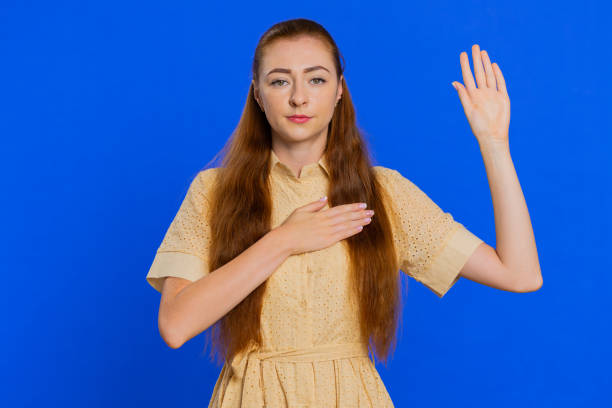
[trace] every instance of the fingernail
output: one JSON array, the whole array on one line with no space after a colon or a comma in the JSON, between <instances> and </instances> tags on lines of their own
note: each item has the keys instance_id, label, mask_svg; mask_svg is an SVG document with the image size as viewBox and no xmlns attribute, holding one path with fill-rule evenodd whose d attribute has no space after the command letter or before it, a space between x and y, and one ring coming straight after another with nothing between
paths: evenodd
<instances>
[{"instance_id":1,"label":"fingernail","mask_svg":"<svg viewBox=\"0 0 612 408\"><path fill-rule=\"evenodd\" d=\"M453 87L457 90L457 84L456 86L455 82L453 82L451 83Z\"/></svg>"},{"instance_id":2,"label":"fingernail","mask_svg":"<svg viewBox=\"0 0 612 408\"><path fill-rule=\"evenodd\" d=\"M327 196L325 196L323 197L318 201L325 201L327 198Z\"/></svg>"}]
</instances>

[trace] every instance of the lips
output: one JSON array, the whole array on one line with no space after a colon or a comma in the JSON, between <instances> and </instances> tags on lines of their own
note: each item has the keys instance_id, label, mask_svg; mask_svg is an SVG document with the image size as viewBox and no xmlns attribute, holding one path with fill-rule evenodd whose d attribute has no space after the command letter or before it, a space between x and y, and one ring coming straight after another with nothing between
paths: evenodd
<instances>
[{"instance_id":1,"label":"lips","mask_svg":"<svg viewBox=\"0 0 612 408\"><path fill-rule=\"evenodd\" d=\"M303 123L309 120L311 118L305 115L294 115L289 117L288 118L288 119L295 123Z\"/></svg>"}]
</instances>

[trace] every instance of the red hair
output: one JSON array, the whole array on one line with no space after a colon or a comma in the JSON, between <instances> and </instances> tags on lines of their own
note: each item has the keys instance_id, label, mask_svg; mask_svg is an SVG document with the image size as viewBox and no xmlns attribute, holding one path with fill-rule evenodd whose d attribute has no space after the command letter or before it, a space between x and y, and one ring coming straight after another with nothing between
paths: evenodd
<instances>
[{"instance_id":1,"label":"red hair","mask_svg":"<svg viewBox=\"0 0 612 408\"><path fill-rule=\"evenodd\" d=\"M342 77L342 96L329 124L327 144L324 153L329 166L330 186L327 194L330 207L349 203L366 202L376 215L370 224L357 234L347 238L351 269L351 278L356 298L360 303L361 334L373 354L386 363L390 350L395 347L397 326L401 311L400 279L390 221L381 196L383 192L372 167L365 142L356 124L355 112L346 83ZM209 270L213 271L233 259L270 231L272 203L268 178L271 143L271 128L254 97L254 89L251 83L243 112L237 127L223 149L225 153L210 199L210 222L213 240L210 249ZM226 361L230 361L235 354L252 344L261 345L260 318L267 281L265 281L222 318L215 323L209 332L213 346ZM306 35L321 39L328 47L334 62L339 81L344 70L340 63L341 54L330 34L318 23L305 19L294 19L275 24L262 35L255 50L252 66L253 79L257 82L263 52L268 45L279 39L286 39Z\"/></svg>"}]
</instances>

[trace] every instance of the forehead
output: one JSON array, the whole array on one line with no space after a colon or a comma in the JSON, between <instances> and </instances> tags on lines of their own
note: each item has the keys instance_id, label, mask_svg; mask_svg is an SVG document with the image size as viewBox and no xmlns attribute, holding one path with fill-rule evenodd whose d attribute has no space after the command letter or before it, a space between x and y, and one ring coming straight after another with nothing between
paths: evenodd
<instances>
[{"instance_id":1,"label":"forehead","mask_svg":"<svg viewBox=\"0 0 612 408\"><path fill-rule=\"evenodd\" d=\"M316 65L321 65L328 68L332 73L334 69L332 55L326 43L319 39L307 36L303 36L297 38L277 40L267 46L264 52L261 66L264 75L270 70L276 68L287 68L300 71L304 68Z\"/></svg>"}]
</instances>

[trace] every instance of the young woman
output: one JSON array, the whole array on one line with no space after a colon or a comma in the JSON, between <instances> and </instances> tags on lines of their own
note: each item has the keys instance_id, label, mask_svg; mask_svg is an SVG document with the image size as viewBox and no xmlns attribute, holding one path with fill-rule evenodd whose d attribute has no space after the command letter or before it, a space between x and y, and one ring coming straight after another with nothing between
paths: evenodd
<instances>
[{"instance_id":1,"label":"young woman","mask_svg":"<svg viewBox=\"0 0 612 408\"><path fill-rule=\"evenodd\" d=\"M473 53L477 87L474 83L465 52L460 57L465 85L455 87L482 150L493 198L498 248L492 248L437 206L424 192L394 169L371 165L363 138L356 125L354 111L335 42L323 26L302 18L275 24L261 38L255 52L252 69L253 79L239 125L224 148L223 166L201 170L192 183L155 256L146 280L162 294L159 312L159 333L173 349L208 329L223 366L208 407L390 407L394 405L374 365L374 353L385 363L395 343L395 334L401 310L400 269L442 297L461 276L486 285L513 292L535 291L543 284L529 215L508 151L509 100L501 72L475 44Z\"/></svg>"}]
</instances>

